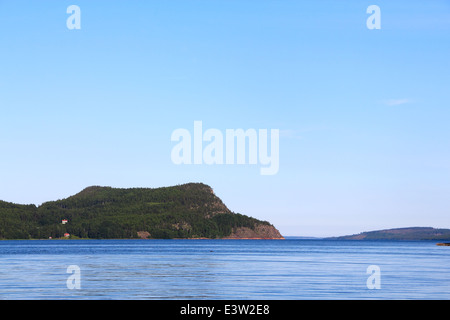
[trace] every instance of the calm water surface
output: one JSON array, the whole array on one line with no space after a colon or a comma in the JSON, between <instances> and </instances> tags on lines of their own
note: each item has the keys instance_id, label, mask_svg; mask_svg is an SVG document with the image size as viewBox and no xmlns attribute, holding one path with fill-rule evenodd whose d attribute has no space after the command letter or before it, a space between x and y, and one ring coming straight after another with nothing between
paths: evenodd
<instances>
[{"instance_id":1,"label":"calm water surface","mask_svg":"<svg viewBox=\"0 0 450 320\"><path fill-rule=\"evenodd\" d=\"M44 241L0 241L0 299L272 299L450 299L450 247L436 246L436 242L402 241L259 240L56 240ZM369 276L366 272L369 265L377 265L380 269L381 289L368 289L366 282ZM66 271L70 265L79 265L81 288L69 290L67 286L67 279L72 275Z\"/></svg>"}]
</instances>

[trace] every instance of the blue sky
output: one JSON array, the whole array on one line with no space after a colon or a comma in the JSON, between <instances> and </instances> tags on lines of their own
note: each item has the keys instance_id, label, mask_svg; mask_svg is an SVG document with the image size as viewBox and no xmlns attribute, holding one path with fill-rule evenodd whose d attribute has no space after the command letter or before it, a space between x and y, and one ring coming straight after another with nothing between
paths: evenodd
<instances>
[{"instance_id":1,"label":"blue sky","mask_svg":"<svg viewBox=\"0 0 450 320\"><path fill-rule=\"evenodd\" d=\"M0 199L18 203L40 203L67 197L90 185L121 187L159 187L191 182L210 184L231 210L270 221L285 235L331 236L392 227L425 226L449 228L450 188L450 1L297 1L279 0L77 1L22 1L0 0L0 108L2 116L0 130ZM174 143L170 141L171 133L178 128L192 129L195 120L202 120L204 129L280 129L280 168L277 175L260 176L258 165L173 165L170 156ZM368 30L366 8L374 3L381 8L381 30ZM74 4L81 8L81 30L66 29L67 7Z\"/></svg>"}]
</instances>

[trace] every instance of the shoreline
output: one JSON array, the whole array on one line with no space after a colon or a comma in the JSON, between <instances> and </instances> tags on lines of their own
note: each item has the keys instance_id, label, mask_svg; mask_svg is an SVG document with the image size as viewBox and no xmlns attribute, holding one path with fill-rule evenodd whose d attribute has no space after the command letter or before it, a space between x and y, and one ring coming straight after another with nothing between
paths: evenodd
<instances>
[{"instance_id":1,"label":"shoreline","mask_svg":"<svg viewBox=\"0 0 450 320\"><path fill-rule=\"evenodd\" d=\"M234 237L212 238L201 237L189 238L139 238L141 237L133 238L67 238L65 237L49 239L48 238L28 239L0 239L0 241L43 241L62 240L66 241L75 240L321 240L343 242L347 241L352 242L386 241L399 242L408 241L431 242L436 242L436 246L450 246L450 242L442 242L441 243L442 239L344 239L337 237L328 237L326 238L312 237L280 236L282 237ZM450 241L449 239L443 241Z\"/></svg>"},{"instance_id":2,"label":"shoreline","mask_svg":"<svg viewBox=\"0 0 450 320\"><path fill-rule=\"evenodd\" d=\"M65 238L45 239L0 239L0 243L2 241L67 241L90 240L141 240L145 241L158 240L285 240L284 236L283 238L149 238L145 239L141 238L110 238L106 239L92 238L81 238L71 239Z\"/></svg>"}]
</instances>

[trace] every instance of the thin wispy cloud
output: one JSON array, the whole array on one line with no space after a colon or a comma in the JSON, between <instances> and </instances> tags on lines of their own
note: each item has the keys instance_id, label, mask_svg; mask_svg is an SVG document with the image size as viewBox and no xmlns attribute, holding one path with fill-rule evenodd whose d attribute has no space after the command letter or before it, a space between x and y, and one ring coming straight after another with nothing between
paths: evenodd
<instances>
[{"instance_id":1,"label":"thin wispy cloud","mask_svg":"<svg viewBox=\"0 0 450 320\"><path fill-rule=\"evenodd\" d=\"M401 98L403 99L390 99L385 101L384 103L388 106L397 106L411 103L414 102L410 99L406 98Z\"/></svg>"},{"instance_id":2,"label":"thin wispy cloud","mask_svg":"<svg viewBox=\"0 0 450 320\"><path fill-rule=\"evenodd\" d=\"M280 130L280 138L294 139L298 139L298 140L302 139L302 138L296 130L286 129L282 130Z\"/></svg>"}]
</instances>

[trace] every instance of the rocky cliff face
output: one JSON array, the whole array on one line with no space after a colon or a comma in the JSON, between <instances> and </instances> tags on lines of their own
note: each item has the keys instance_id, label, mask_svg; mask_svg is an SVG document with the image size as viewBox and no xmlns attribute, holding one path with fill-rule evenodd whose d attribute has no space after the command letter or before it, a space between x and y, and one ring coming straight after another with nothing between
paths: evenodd
<instances>
[{"instance_id":1,"label":"rocky cliff face","mask_svg":"<svg viewBox=\"0 0 450 320\"><path fill-rule=\"evenodd\" d=\"M233 229L232 234L224 239L281 239L285 239L276 228L271 225L259 224L253 229L246 227L241 227Z\"/></svg>"},{"instance_id":2,"label":"rocky cliff face","mask_svg":"<svg viewBox=\"0 0 450 320\"><path fill-rule=\"evenodd\" d=\"M253 229L246 227L242 227L234 228L231 235L220 239L259 239L264 240L262 239L273 240L271 239L278 240L283 240L284 238L280 233L274 226L268 225L259 224ZM150 239L151 237L150 233L143 231L138 232L138 237L142 239ZM209 239L204 237L197 237L196 239Z\"/></svg>"}]
</instances>

